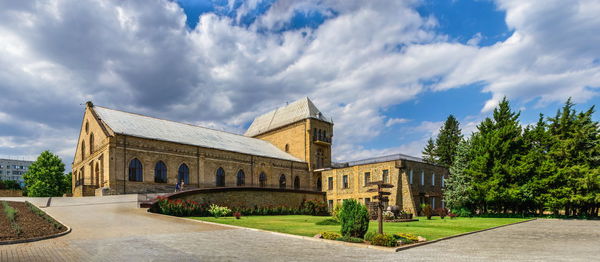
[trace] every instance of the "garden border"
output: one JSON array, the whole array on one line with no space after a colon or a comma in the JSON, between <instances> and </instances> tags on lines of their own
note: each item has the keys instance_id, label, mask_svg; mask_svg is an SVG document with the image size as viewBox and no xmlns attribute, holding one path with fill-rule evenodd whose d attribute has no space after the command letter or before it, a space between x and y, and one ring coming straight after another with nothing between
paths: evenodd
<instances>
[{"instance_id":1,"label":"garden border","mask_svg":"<svg viewBox=\"0 0 600 262\"><path fill-rule=\"evenodd\" d=\"M242 229L268 233L284 236L322 242L348 246L380 250L390 252L397 252L415 247L426 245L449 239L468 235L499 228L537 220L537 218L527 220L503 225L465 233L450 236L434 240L411 244L399 247L386 247L367 244L355 243L311 237L290 234L253 228L218 223L199 220L183 217L179 217L156 213L151 212L147 209L147 213L155 215L173 217L203 223L233 228L238 229Z\"/></svg>"},{"instance_id":2,"label":"garden border","mask_svg":"<svg viewBox=\"0 0 600 262\"><path fill-rule=\"evenodd\" d=\"M26 243L39 241L58 237L65 235L71 232L72 231L71 227L70 227L66 225L61 221L57 219L53 216L40 208L44 213L52 218L65 227L68 229L62 232L51 235L38 237L23 239L0 241L0 245L9 245L13 244ZM24 201L27 202L29 201Z\"/></svg>"}]
</instances>

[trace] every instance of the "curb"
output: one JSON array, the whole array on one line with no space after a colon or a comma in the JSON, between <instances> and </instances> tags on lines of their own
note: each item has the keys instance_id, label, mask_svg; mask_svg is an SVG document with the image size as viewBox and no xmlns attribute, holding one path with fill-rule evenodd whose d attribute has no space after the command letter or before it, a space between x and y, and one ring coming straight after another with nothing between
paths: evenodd
<instances>
[{"instance_id":1,"label":"curb","mask_svg":"<svg viewBox=\"0 0 600 262\"><path fill-rule=\"evenodd\" d=\"M35 242L37 241L49 239L59 237L67 234L71 232L73 230L68 226L67 226L62 222L51 215L47 212L44 211L46 214L65 227L66 227L67 230L52 235L37 237L25 239L12 240L4 241L0 241L0 246L3 245L7 245L23 243Z\"/></svg>"},{"instance_id":2,"label":"curb","mask_svg":"<svg viewBox=\"0 0 600 262\"><path fill-rule=\"evenodd\" d=\"M330 240L284 233L265 230L232 225L218 223L205 221L182 217L171 216L147 211L149 214L171 217L202 223L238 229L250 230L252 231L269 233L273 234L301 239L309 240L348 246L363 248L375 249L390 252L397 252L408 249L438 242L458 237L469 235L499 228L537 220L537 218L513 223L498 226L484 229L450 236L434 240L397 247L392 247L394 248L366 244L354 243L334 240Z\"/></svg>"}]
</instances>

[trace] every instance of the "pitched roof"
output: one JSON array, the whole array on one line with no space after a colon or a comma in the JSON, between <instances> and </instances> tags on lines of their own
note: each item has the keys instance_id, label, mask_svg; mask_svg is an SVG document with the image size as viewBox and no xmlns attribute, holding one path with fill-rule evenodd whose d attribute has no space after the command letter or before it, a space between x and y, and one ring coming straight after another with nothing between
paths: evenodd
<instances>
[{"instance_id":1,"label":"pitched roof","mask_svg":"<svg viewBox=\"0 0 600 262\"><path fill-rule=\"evenodd\" d=\"M322 114L308 97L306 97L296 101L255 118L254 120L244 135L247 136L252 137L301 120L309 118L318 119L327 122L332 123L331 119Z\"/></svg>"},{"instance_id":2,"label":"pitched roof","mask_svg":"<svg viewBox=\"0 0 600 262\"><path fill-rule=\"evenodd\" d=\"M182 123L136 114L120 111L94 105L93 109L101 120L111 129L116 133L138 137L165 141L236 152L253 155L300 162L305 162L279 149L270 143L263 140L247 137L240 135Z\"/></svg>"}]
</instances>

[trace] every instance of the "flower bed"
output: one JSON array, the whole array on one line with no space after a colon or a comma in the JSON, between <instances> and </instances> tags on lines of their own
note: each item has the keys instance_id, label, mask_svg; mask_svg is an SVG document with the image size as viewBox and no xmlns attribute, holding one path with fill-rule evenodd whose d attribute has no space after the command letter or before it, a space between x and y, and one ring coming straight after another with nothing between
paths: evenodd
<instances>
[{"instance_id":1,"label":"flower bed","mask_svg":"<svg viewBox=\"0 0 600 262\"><path fill-rule=\"evenodd\" d=\"M0 242L22 240L38 238L49 236L64 232L67 228L30 203L18 202L0 201L2 204L0 206Z\"/></svg>"}]
</instances>

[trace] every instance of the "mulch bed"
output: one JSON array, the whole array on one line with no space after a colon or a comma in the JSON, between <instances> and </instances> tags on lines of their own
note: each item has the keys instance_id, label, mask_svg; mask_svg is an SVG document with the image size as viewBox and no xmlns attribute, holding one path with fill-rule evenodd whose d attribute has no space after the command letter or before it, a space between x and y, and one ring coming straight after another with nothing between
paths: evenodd
<instances>
[{"instance_id":1,"label":"mulch bed","mask_svg":"<svg viewBox=\"0 0 600 262\"><path fill-rule=\"evenodd\" d=\"M61 229L57 229L55 226L45 219L34 213L30 209L24 202L15 202L7 201L9 205L17 210L16 221L21 229L21 233L17 235L15 231L11 226L10 222L4 212L4 208L0 204L0 241L19 240L41 237L53 235L68 230L64 225Z\"/></svg>"}]
</instances>

